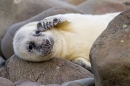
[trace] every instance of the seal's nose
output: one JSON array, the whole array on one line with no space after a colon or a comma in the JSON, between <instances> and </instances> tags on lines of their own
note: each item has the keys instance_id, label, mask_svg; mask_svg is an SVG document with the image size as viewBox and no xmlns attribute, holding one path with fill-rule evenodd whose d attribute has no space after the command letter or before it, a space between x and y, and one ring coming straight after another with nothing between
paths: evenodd
<instances>
[{"instance_id":1,"label":"seal's nose","mask_svg":"<svg viewBox=\"0 0 130 86\"><path fill-rule=\"evenodd\" d=\"M55 45L54 44L54 42L53 38L50 38L45 40L47 42L45 43L51 46Z\"/></svg>"}]
</instances>

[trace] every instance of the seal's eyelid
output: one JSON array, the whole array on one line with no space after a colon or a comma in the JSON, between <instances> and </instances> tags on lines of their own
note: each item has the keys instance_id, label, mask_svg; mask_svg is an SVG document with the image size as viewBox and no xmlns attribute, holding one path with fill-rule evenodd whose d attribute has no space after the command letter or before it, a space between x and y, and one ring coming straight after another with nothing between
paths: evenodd
<instances>
[{"instance_id":1,"label":"seal's eyelid","mask_svg":"<svg viewBox=\"0 0 130 86\"><path fill-rule=\"evenodd\" d=\"M32 32L33 36L40 36L42 32L41 31L37 29L38 30L33 30L33 34Z\"/></svg>"}]
</instances>

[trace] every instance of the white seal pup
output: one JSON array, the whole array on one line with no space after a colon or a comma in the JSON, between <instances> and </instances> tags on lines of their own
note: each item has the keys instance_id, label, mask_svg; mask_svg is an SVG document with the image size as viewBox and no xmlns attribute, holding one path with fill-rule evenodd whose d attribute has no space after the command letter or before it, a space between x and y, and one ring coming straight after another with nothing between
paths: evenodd
<instances>
[{"instance_id":1,"label":"white seal pup","mask_svg":"<svg viewBox=\"0 0 130 86\"><path fill-rule=\"evenodd\" d=\"M13 42L14 51L17 56L25 60L30 61L38 62L48 60L54 57L60 58L64 58L80 65L90 70L91 66L90 64L89 55L90 49L92 45L97 38L106 28L108 24L113 18L119 14L120 13L109 13L111 14L97 15L92 15L72 14L61 14L48 17L40 21L32 22L23 26L16 32Z\"/></svg>"}]
</instances>

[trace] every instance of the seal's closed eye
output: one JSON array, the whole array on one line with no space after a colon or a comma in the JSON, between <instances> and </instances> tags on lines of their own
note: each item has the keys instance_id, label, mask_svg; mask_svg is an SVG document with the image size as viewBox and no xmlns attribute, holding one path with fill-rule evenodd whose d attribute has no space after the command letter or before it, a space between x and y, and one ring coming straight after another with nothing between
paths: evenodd
<instances>
[{"instance_id":1,"label":"seal's closed eye","mask_svg":"<svg viewBox=\"0 0 130 86\"><path fill-rule=\"evenodd\" d=\"M39 30L35 30L33 33L33 36L40 36L41 34Z\"/></svg>"}]
</instances>

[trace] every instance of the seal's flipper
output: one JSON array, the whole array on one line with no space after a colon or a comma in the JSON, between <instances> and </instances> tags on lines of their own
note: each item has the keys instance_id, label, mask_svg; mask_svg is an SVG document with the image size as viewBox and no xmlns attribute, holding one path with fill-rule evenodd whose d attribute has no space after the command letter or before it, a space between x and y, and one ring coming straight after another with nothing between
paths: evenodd
<instances>
[{"instance_id":1,"label":"seal's flipper","mask_svg":"<svg viewBox=\"0 0 130 86\"><path fill-rule=\"evenodd\" d=\"M59 27L67 23L67 20L63 17L59 15L60 16L51 16L44 19L38 22L37 27L38 31L45 31L53 27Z\"/></svg>"},{"instance_id":2,"label":"seal's flipper","mask_svg":"<svg viewBox=\"0 0 130 86\"><path fill-rule=\"evenodd\" d=\"M81 66L89 70L91 70L91 66L90 62L85 59L81 57L79 57L77 58L72 60L72 62L73 62L80 65Z\"/></svg>"}]
</instances>

